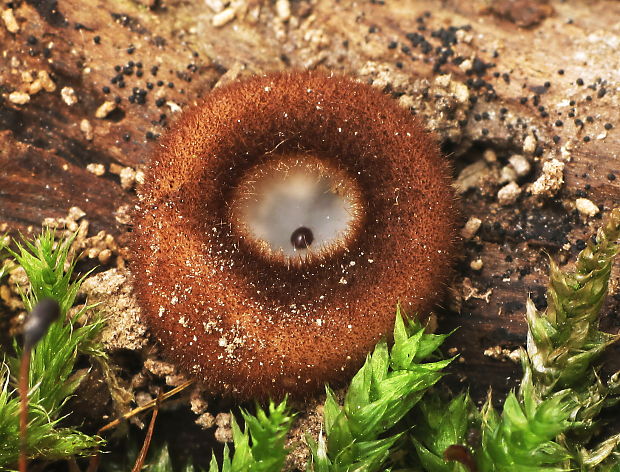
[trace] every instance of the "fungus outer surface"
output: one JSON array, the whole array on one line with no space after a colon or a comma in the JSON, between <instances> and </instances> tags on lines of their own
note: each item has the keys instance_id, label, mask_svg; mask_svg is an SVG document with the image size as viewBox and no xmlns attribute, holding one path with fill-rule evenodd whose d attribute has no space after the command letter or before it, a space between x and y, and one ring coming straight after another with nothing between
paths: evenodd
<instances>
[{"instance_id":1,"label":"fungus outer surface","mask_svg":"<svg viewBox=\"0 0 620 472\"><path fill-rule=\"evenodd\" d=\"M408 314L428 312L438 300L449 277L456 244L456 214L449 165L440 154L436 143L411 114L378 90L342 76L311 72L287 72L255 77L214 90L200 104L186 110L160 144L148 166L134 229L132 269L138 298L148 325L161 344L164 354L202 382L211 392L243 398L313 393L325 383L339 384L358 368L377 341L391 332L398 301Z\"/></svg>"}]
</instances>

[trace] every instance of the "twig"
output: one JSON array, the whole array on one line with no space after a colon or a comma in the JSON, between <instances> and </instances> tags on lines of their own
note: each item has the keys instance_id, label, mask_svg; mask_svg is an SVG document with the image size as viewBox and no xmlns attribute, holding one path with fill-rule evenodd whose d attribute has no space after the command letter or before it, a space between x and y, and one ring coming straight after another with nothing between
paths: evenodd
<instances>
[{"instance_id":1,"label":"twig","mask_svg":"<svg viewBox=\"0 0 620 472\"><path fill-rule=\"evenodd\" d=\"M137 458L134 466L131 472L139 472L142 468L147 455L152 438L153 433L156 419L158 414L159 408L159 403L158 401L154 408L150 423L147 432L141 451Z\"/></svg>"},{"instance_id":2,"label":"twig","mask_svg":"<svg viewBox=\"0 0 620 472\"><path fill-rule=\"evenodd\" d=\"M136 408L120 417L107 424L98 430L98 435L108 430L116 427L124 420L126 420L136 415L153 407L183 390L193 383L193 380L188 380L182 384L150 401L141 406Z\"/></svg>"},{"instance_id":3,"label":"twig","mask_svg":"<svg viewBox=\"0 0 620 472\"><path fill-rule=\"evenodd\" d=\"M138 407L105 425L97 431L98 436L99 435L104 432L117 427L121 422L130 418L152 407L155 407L154 415L156 418L156 412L162 402L173 396L186 388L194 382L193 380L188 380L182 384L139 407ZM100 461L100 452L98 451L91 458L86 472L97 472ZM154 426L154 418L152 418L149 428L150 433L152 436L152 429ZM147 444L146 438L143 448L146 447L147 452L150 442L150 437Z\"/></svg>"},{"instance_id":4,"label":"twig","mask_svg":"<svg viewBox=\"0 0 620 472\"><path fill-rule=\"evenodd\" d=\"M31 356L31 349L28 349L23 352L21 360L19 384L20 406L20 440L19 463L19 472L27 472L27 427L28 405L29 368Z\"/></svg>"}]
</instances>

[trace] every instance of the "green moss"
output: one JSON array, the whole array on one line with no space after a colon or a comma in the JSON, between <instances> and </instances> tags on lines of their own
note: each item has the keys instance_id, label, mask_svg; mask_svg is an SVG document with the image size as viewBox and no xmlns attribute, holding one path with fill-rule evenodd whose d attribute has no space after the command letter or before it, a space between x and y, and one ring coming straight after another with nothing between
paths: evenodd
<instances>
[{"instance_id":1,"label":"green moss","mask_svg":"<svg viewBox=\"0 0 620 472\"><path fill-rule=\"evenodd\" d=\"M102 352L95 340L103 325L103 321L98 319L83 325L77 324L77 319L92 306L86 306L80 309L71 317L67 318L67 312L72 306L83 278L72 281L74 263L66 258L73 238L58 242L50 231L45 231L32 242L24 241L17 244L17 251L8 251L25 270L31 285L29 290L21 294L26 307L30 311L39 300L46 297L55 299L61 307L61 317L53 323L45 335L32 351L29 375L28 456L49 461L90 453L102 443L100 438L86 435L74 429L58 427L62 407L83 379L79 376L72 376L78 355L83 354L102 356ZM0 369L0 383L2 387L0 394L0 470L10 470L15 466L19 452L18 415L19 399L12 379L17 379L19 375L19 366L22 349L16 339L14 345L15 355L5 354Z\"/></svg>"}]
</instances>

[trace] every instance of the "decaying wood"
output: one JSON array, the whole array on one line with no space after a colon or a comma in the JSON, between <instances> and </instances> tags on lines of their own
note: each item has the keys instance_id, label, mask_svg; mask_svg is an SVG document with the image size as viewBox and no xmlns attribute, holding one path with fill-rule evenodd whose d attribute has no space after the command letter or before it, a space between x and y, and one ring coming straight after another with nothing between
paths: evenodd
<instances>
[{"instance_id":1,"label":"decaying wood","mask_svg":"<svg viewBox=\"0 0 620 472\"><path fill-rule=\"evenodd\" d=\"M429 122L454 160L455 177L473 162L471 187L461 193L463 223L472 216L483 221L478 233L466 242L449 303L454 309L438 318L441 331L462 326L449 340L463 360L454 370L479 399L489 385L502 392L513 385L519 368L512 362L494 359L524 343L524 302L529 292L538 305L544 303L546 251L563 262L569 262L609 208L620 205L620 87L620 3L612 1L566 2L503 1L488 4L483 2L405 0L365 1L302 0L259 3L240 0L218 13L201 1L133 2L129 1L13 1L3 12L0 29L0 220L10 232L36 230L45 217L63 217L73 205L85 211L94 231L104 230L121 238L128 231L127 221L116 217L118 208L132 203L136 193L121 187L119 173L123 167L140 168L175 114L216 86L243 75L279 69L317 67L347 73L382 87ZM509 190L521 194L503 194L501 206L498 199L501 171L513 154L523 155L532 167ZM540 177L544 163L556 160L564 165L564 183L556 195L552 190L533 195L530 185ZM616 275L604 324L610 331L617 330L620 292ZM578 198L587 198L603 209L593 218L574 210ZM104 173L99 176L87 169L88 164L104 164Z\"/></svg>"}]
</instances>

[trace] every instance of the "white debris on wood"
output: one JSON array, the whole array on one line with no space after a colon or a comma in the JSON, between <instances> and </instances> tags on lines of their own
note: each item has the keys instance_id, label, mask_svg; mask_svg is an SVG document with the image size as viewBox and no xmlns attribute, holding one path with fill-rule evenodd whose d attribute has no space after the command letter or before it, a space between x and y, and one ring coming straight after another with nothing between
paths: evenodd
<instances>
[{"instance_id":1,"label":"white debris on wood","mask_svg":"<svg viewBox=\"0 0 620 472\"><path fill-rule=\"evenodd\" d=\"M451 79L451 74L443 74L438 76L437 76L434 81L435 85L442 88L446 88L450 85Z\"/></svg>"},{"instance_id":2,"label":"white debris on wood","mask_svg":"<svg viewBox=\"0 0 620 472\"><path fill-rule=\"evenodd\" d=\"M202 414L195 420L195 423L203 429L208 429L212 428L215 424L215 419L211 413L207 412L206 412Z\"/></svg>"},{"instance_id":3,"label":"white debris on wood","mask_svg":"<svg viewBox=\"0 0 620 472\"><path fill-rule=\"evenodd\" d=\"M144 368L153 374L159 377L176 374L177 370L174 364L169 363L156 358L147 358L144 363Z\"/></svg>"},{"instance_id":4,"label":"white debris on wood","mask_svg":"<svg viewBox=\"0 0 620 472\"><path fill-rule=\"evenodd\" d=\"M214 15L212 19L212 25L216 27L220 27L225 25L230 22L235 18L236 14L236 9L230 7Z\"/></svg>"},{"instance_id":5,"label":"white debris on wood","mask_svg":"<svg viewBox=\"0 0 620 472\"><path fill-rule=\"evenodd\" d=\"M471 69L473 64L471 60L469 59L464 60L459 66L460 69L464 72L465 72Z\"/></svg>"},{"instance_id":6,"label":"white debris on wood","mask_svg":"<svg viewBox=\"0 0 620 472\"><path fill-rule=\"evenodd\" d=\"M208 408L209 404L203 395L202 390L198 387L194 387L190 395L190 406L193 413L200 415L206 412Z\"/></svg>"},{"instance_id":7,"label":"white debris on wood","mask_svg":"<svg viewBox=\"0 0 620 472\"><path fill-rule=\"evenodd\" d=\"M9 94L9 101L13 103L18 105L22 105L28 103L30 100L30 96L28 93L16 91Z\"/></svg>"},{"instance_id":8,"label":"white debris on wood","mask_svg":"<svg viewBox=\"0 0 620 472\"><path fill-rule=\"evenodd\" d=\"M515 182L511 182L503 187L499 190L497 195L498 201L500 205L505 206L511 205L515 203L521 193L521 188Z\"/></svg>"},{"instance_id":9,"label":"white debris on wood","mask_svg":"<svg viewBox=\"0 0 620 472\"><path fill-rule=\"evenodd\" d=\"M22 82L26 83L30 83L33 82L34 79L30 71L22 71L21 74L21 78Z\"/></svg>"},{"instance_id":10,"label":"white debris on wood","mask_svg":"<svg viewBox=\"0 0 620 472\"><path fill-rule=\"evenodd\" d=\"M37 77L45 91L49 92L53 92L57 89L55 82L51 78L49 74L46 70L39 70L37 76Z\"/></svg>"},{"instance_id":11,"label":"white debris on wood","mask_svg":"<svg viewBox=\"0 0 620 472\"><path fill-rule=\"evenodd\" d=\"M42 90L43 87L41 81L38 79L30 83L28 88L28 92L26 92L30 95L35 95Z\"/></svg>"},{"instance_id":12,"label":"white debris on wood","mask_svg":"<svg viewBox=\"0 0 620 472\"><path fill-rule=\"evenodd\" d=\"M456 31L455 35L458 43L464 43L469 44L472 42L473 38L473 34L460 29L460 30Z\"/></svg>"},{"instance_id":13,"label":"white debris on wood","mask_svg":"<svg viewBox=\"0 0 620 472\"><path fill-rule=\"evenodd\" d=\"M489 163L493 163L497 161L497 155L495 151L491 149L486 149L483 153L483 157L485 161Z\"/></svg>"},{"instance_id":14,"label":"white debris on wood","mask_svg":"<svg viewBox=\"0 0 620 472\"><path fill-rule=\"evenodd\" d=\"M86 170L97 176L101 176L105 174L106 170L104 165L99 163L90 163L86 166Z\"/></svg>"},{"instance_id":15,"label":"white debris on wood","mask_svg":"<svg viewBox=\"0 0 620 472\"><path fill-rule=\"evenodd\" d=\"M518 177L524 177L530 173L531 169L531 165L527 158L520 154L516 154L509 157L509 162L512 167L516 173Z\"/></svg>"},{"instance_id":16,"label":"white debris on wood","mask_svg":"<svg viewBox=\"0 0 620 472\"><path fill-rule=\"evenodd\" d=\"M577 198L575 203L577 209L581 215L588 217L592 217L599 213L599 207L590 200L585 198Z\"/></svg>"},{"instance_id":17,"label":"white debris on wood","mask_svg":"<svg viewBox=\"0 0 620 472\"><path fill-rule=\"evenodd\" d=\"M4 22L5 26L10 33L17 33L20 29L19 25L16 20L13 11L10 7L2 12L2 18Z\"/></svg>"},{"instance_id":18,"label":"white debris on wood","mask_svg":"<svg viewBox=\"0 0 620 472\"><path fill-rule=\"evenodd\" d=\"M76 94L74 89L71 87L63 87L61 90L61 96L63 100L68 106L72 106L78 102L78 98Z\"/></svg>"},{"instance_id":19,"label":"white debris on wood","mask_svg":"<svg viewBox=\"0 0 620 472\"><path fill-rule=\"evenodd\" d=\"M127 349L133 351L140 350L147 345L147 330L140 318L140 310L132 291L131 279L127 271L116 269L111 269L104 272L99 273L86 279L80 289L80 293L86 294L89 303L100 303L98 309L105 313L107 321L99 339L107 350ZM162 368L160 364L157 369L153 360L148 359L145 363L145 368L154 373L159 373ZM174 368L169 368L165 373L173 372Z\"/></svg>"},{"instance_id":20,"label":"white debris on wood","mask_svg":"<svg viewBox=\"0 0 620 472\"><path fill-rule=\"evenodd\" d=\"M464 84L460 82L454 82L454 95L458 102L464 104L468 102L470 97L469 88Z\"/></svg>"},{"instance_id":21,"label":"white debris on wood","mask_svg":"<svg viewBox=\"0 0 620 472\"><path fill-rule=\"evenodd\" d=\"M106 117L115 109L116 109L116 103L113 101L106 101L101 105L99 106L95 113L95 117L101 119L105 118Z\"/></svg>"},{"instance_id":22,"label":"white debris on wood","mask_svg":"<svg viewBox=\"0 0 620 472\"><path fill-rule=\"evenodd\" d=\"M460 195L469 189L477 186L480 180L490 172L485 161L483 160L479 160L467 166L460 172L454 185L456 190Z\"/></svg>"},{"instance_id":23,"label":"white debris on wood","mask_svg":"<svg viewBox=\"0 0 620 472\"><path fill-rule=\"evenodd\" d=\"M128 167L124 167L120 172L119 176L120 178L121 187L125 190L129 190L134 186L136 179L136 172L134 168Z\"/></svg>"},{"instance_id":24,"label":"white debris on wood","mask_svg":"<svg viewBox=\"0 0 620 472\"><path fill-rule=\"evenodd\" d=\"M484 350L483 354L488 357L504 362L506 361L510 361L517 364L520 360L520 349L510 350L511 349L502 348L500 345L496 346L490 347Z\"/></svg>"},{"instance_id":25,"label":"white debris on wood","mask_svg":"<svg viewBox=\"0 0 620 472\"><path fill-rule=\"evenodd\" d=\"M504 166L501 170L499 181L502 185L503 184L515 181L517 178L517 173L512 166Z\"/></svg>"},{"instance_id":26,"label":"white debris on wood","mask_svg":"<svg viewBox=\"0 0 620 472\"><path fill-rule=\"evenodd\" d=\"M130 224L132 220L131 219L133 215L130 204L125 204L120 206L116 209L114 213L115 219L118 223L126 225Z\"/></svg>"},{"instance_id":27,"label":"white debris on wood","mask_svg":"<svg viewBox=\"0 0 620 472\"><path fill-rule=\"evenodd\" d=\"M277 0L275 6L277 15L281 21L286 21L290 18L291 14L291 10L289 0Z\"/></svg>"},{"instance_id":28,"label":"white debris on wood","mask_svg":"<svg viewBox=\"0 0 620 472\"><path fill-rule=\"evenodd\" d=\"M223 443L232 442L231 414L227 413L218 413L215 419L215 421L217 428L214 434L216 440Z\"/></svg>"},{"instance_id":29,"label":"white debris on wood","mask_svg":"<svg viewBox=\"0 0 620 472\"><path fill-rule=\"evenodd\" d=\"M477 232L481 226L482 221L478 218L474 217L470 217L463 228L461 230L461 235L464 239L468 240L474 237Z\"/></svg>"},{"instance_id":30,"label":"white debris on wood","mask_svg":"<svg viewBox=\"0 0 620 472\"><path fill-rule=\"evenodd\" d=\"M530 134L524 139L523 148L523 152L532 154L535 151L537 142L535 137L531 134Z\"/></svg>"},{"instance_id":31,"label":"white debris on wood","mask_svg":"<svg viewBox=\"0 0 620 472\"><path fill-rule=\"evenodd\" d=\"M80 123L80 129L84 134L86 140L91 141L93 140L94 136L93 132L93 128L89 120L85 119L82 119Z\"/></svg>"},{"instance_id":32,"label":"white debris on wood","mask_svg":"<svg viewBox=\"0 0 620 472\"><path fill-rule=\"evenodd\" d=\"M206 5L207 5L213 12L218 13L225 9L226 4L224 1L220 0L204 0Z\"/></svg>"},{"instance_id":33,"label":"white debris on wood","mask_svg":"<svg viewBox=\"0 0 620 472\"><path fill-rule=\"evenodd\" d=\"M68 210L67 220L76 221L86 216L86 212L84 211L80 208L76 206L72 207Z\"/></svg>"},{"instance_id":34,"label":"white debris on wood","mask_svg":"<svg viewBox=\"0 0 620 472\"><path fill-rule=\"evenodd\" d=\"M529 188L532 195L546 197L552 197L559 191L564 181L563 178L564 163L556 159L553 159L543 164L542 174L540 176Z\"/></svg>"},{"instance_id":35,"label":"white debris on wood","mask_svg":"<svg viewBox=\"0 0 620 472\"><path fill-rule=\"evenodd\" d=\"M479 271L483 268L483 262L481 258L477 258L479 259L472 260L470 263L470 267L472 270Z\"/></svg>"},{"instance_id":36,"label":"white debris on wood","mask_svg":"<svg viewBox=\"0 0 620 472\"><path fill-rule=\"evenodd\" d=\"M166 104L169 108L172 113L176 113L182 111L182 108L176 103L172 101L167 101Z\"/></svg>"}]
</instances>

